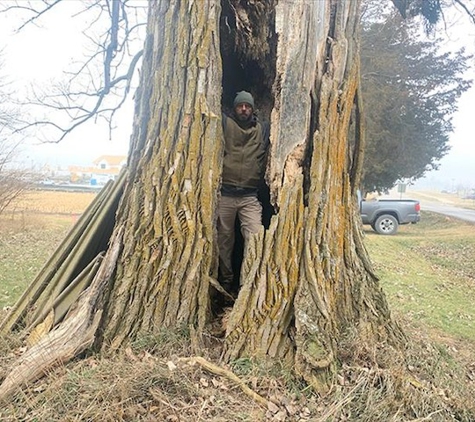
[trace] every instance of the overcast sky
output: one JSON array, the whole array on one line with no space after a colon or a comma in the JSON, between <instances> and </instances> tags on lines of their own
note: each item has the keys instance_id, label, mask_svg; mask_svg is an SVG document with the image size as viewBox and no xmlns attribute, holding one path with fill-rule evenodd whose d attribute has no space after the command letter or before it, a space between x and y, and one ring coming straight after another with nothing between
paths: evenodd
<instances>
[{"instance_id":1,"label":"overcast sky","mask_svg":"<svg viewBox=\"0 0 475 422\"><path fill-rule=\"evenodd\" d=\"M38 86L48 86L62 79L64 71L70 70L73 62L79 60L84 49L83 39L80 34L84 24L82 18L71 18L81 7L81 2L70 0L64 2L41 19L41 26L30 25L19 33L12 32L22 21L14 19L10 16L0 15L0 44L4 45L2 59L4 64L2 73L10 78L17 92L21 92L31 84ZM59 144L38 144L38 139L30 138L29 147L25 149L26 160L31 163L42 163L47 162L52 165L78 164L87 165L100 155L107 154L127 154L132 124L132 102L131 99L117 119L118 126L110 141L107 125L90 123L67 138ZM439 187L450 188L455 185L462 184L475 188L475 119L474 115L475 101L475 86L460 99L459 111L454 117L455 130L450 137L451 152L441 161L440 171L429 173L423 182L427 186L433 185ZM449 30L448 50L465 46L470 52L475 53L475 26L467 19L460 19ZM475 78L475 62L470 74Z\"/></svg>"},{"instance_id":2,"label":"overcast sky","mask_svg":"<svg viewBox=\"0 0 475 422\"><path fill-rule=\"evenodd\" d=\"M458 188L468 189L475 188L475 124L474 111L475 103L475 85L461 96L458 104L459 110L453 117L454 131L450 136L449 144L452 150L440 161L440 170L429 172L425 178L416 183L420 186L451 190ZM475 55L475 24L459 11L446 17L447 29L446 34L448 39L446 45L449 51L465 47L470 54ZM472 61L472 66L467 75L475 81L475 56Z\"/></svg>"},{"instance_id":3,"label":"overcast sky","mask_svg":"<svg viewBox=\"0 0 475 422\"><path fill-rule=\"evenodd\" d=\"M3 63L2 76L11 83L10 88L21 95L26 94L30 86L43 88L52 86L65 79L64 72L77 68L76 62L84 60L86 40L81 32L86 27L82 15L72 17L85 7L80 1L69 0L63 2L44 15L39 21L39 25L28 25L19 32L14 31L28 15L27 13L16 13L18 18L13 19L11 15L0 15L0 42L3 46L0 59ZM27 145L23 148L25 160L28 164L32 163L39 164L47 163L54 166L75 164L84 165L92 164L93 160L102 154L127 155L132 125L133 111L133 102L131 96L129 100L118 114L115 121L117 128L110 139L108 125L104 122L91 121L76 130L59 143L44 143L42 139L37 139L34 133L29 137ZM50 139L57 139L57 134L51 134Z\"/></svg>"}]
</instances>

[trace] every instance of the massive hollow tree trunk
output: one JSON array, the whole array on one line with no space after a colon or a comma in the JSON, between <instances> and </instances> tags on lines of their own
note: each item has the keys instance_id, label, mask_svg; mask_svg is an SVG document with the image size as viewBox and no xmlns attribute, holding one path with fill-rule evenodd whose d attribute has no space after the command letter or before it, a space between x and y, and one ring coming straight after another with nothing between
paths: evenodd
<instances>
[{"instance_id":1,"label":"massive hollow tree trunk","mask_svg":"<svg viewBox=\"0 0 475 422\"><path fill-rule=\"evenodd\" d=\"M235 92L246 88L254 94L261 118L270 120L271 144L266 177L269 189L262 197L266 218L263 229L251 241L241 269L242 286L226 325L225 355L229 360L243 356L269 356L290 361L304 378L316 388L325 388L334 373L339 345L348 333L368 342L399 336L398 329L391 321L386 301L372 270L363 244L355 195L363 156L357 32L359 1L270 0L252 1L234 0L151 0L140 87L137 95L134 128L126 182L111 243L104 262L117 262L103 297L104 306L96 340L97 346L118 348L138 335L156 333L165 328L192 326L201 333L213 316L210 298L217 282L216 213L223 150L222 143L221 110L229 107Z\"/></svg>"},{"instance_id":2,"label":"massive hollow tree trunk","mask_svg":"<svg viewBox=\"0 0 475 422\"><path fill-rule=\"evenodd\" d=\"M210 280L216 276L215 213L222 155L221 108L227 106L236 90L247 89L255 94L262 117L271 119L271 148L267 176L274 215L268 225L253 240L242 266L243 287L227 323L226 344L228 359L258 354L295 359L296 369L317 387L325 384L335 364L338 343L350 328L369 342L394 330L383 294L371 271L361 237L359 218L354 199L361 160L360 111L358 97L359 67L357 44L358 2L273 1L249 2L208 0L151 3L142 81L137 104L129 178L116 228L125 227L122 249L103 321L104 341L116 347L137 334L190 323L202 330L210 314ZM349 135L352 118L357 128Z\"/></svg>"}]
</instances>

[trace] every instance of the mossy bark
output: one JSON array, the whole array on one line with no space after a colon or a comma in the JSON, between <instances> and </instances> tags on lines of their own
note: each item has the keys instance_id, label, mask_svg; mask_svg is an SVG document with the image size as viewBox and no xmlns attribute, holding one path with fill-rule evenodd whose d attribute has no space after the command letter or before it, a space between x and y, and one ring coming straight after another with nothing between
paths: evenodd
<instances>
[{"instance_id":1,"label":"mossy bark","mask_svg":"<svg viewBox=\"0 0 475 422\"><path fill-rule=\"evenodd\" d=\"M386 300L373 273L363 244L358 210L354 199L359 176L362 156L362 129L360 117L358 44L357 40L358 2L279 2L276 13L278 39L275 106L272 112L272 150L268 175L273 199L278 208L278 215L274 216L269 229L255 238L243 267L244 287L231 315L227 328L226 342L228 360L244 355L265 355L290 359L299 373L318 389L326 389L334 372L339 344L348 330L357 331L363 341L373 342L379 339L399 336L399 330L391 321ZM357 122L356 139L350 139L349 130L352 115Z\"/></svg>"}]
</instances>

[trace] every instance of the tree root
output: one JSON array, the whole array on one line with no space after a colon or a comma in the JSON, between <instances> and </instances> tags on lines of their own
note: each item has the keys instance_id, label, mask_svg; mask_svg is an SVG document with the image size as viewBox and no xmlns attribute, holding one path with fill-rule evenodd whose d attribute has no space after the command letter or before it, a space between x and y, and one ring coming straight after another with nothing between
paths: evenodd
<instances>
[{"instance_id":1,"label":"tree root","mask_svg":"<svg viewBox=\"0 0 475 422\"><path fill-rule=\"evenodd\" d=\"M228 379L240 387L243 392L252 399L259 404L267 408L269 403L270 402L263 397L247 386L245 382L240 378L232 372L228 370L218 366L208 361L202 357L192 357L188 358L182 358L178 361L188 363L191 365L198 364L204 369L214 374Z\"/></svg>"}]
</instances>

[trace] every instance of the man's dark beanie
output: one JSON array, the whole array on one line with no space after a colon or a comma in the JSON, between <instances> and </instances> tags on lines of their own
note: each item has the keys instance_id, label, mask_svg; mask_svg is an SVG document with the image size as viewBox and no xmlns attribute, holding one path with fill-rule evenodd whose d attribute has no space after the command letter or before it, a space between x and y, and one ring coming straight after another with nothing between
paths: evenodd
<instances>
[{"instance_id":1,"label":"man's dark beanie","mask_svg":"<svg viewBox=\"0 0 475 422\"><path fill-rule=\"evenodd\" d=\"M244 91L239 91L241 92L238 92L234 100L234 107L235 107L239 104L243 103L247 103L248 104L254 109L254 100L252 95L248 92Z\"/></svg>"}]
</instances>

